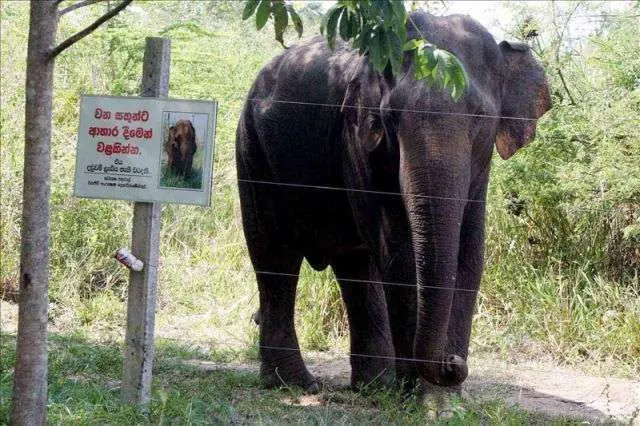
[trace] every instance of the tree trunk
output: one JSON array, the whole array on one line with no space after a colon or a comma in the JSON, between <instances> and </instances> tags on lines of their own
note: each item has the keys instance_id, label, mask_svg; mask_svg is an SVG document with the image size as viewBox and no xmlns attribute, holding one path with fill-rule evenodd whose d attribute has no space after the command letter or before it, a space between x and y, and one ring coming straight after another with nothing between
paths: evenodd
<instances>
[{"instance_id":1,"label":"tree trunk","mask_svg":"<svg viewBox=\"0 0 640 426\"><path fill-rule=\"evenodd\" d=\"M52 1L31 0L26 79L25 128L25 154L23 193L23 209L21 237L20 288L19 319L11 421L15 425L36 425L45 424L47 395L47 331L48 309L50 188L50 153L53 79L54 61L48 56L54 46L57 27L57 5Z\"/></svg>"}]
</instances>

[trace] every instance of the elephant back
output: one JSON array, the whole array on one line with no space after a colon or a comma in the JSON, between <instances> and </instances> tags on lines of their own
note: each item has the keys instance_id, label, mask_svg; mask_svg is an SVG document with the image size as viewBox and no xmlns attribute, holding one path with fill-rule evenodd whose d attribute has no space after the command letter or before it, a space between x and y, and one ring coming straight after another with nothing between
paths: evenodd
<instances>
[{"instance_id":1,"label":"elephant back","mask_svg":"<svg viewBox=\"0 0 640 426\"><path fill-rule=\"evenodd\" d=\"M237 138L238 178L269 182L258 189L263 192L268 190L285 232L295 245L300 248L311 265L316 269L324 269L337 247L358 243L345 191L322 189L345 187L342 170L344 147L341 140L342 130L342 114L340 110L349 78L361 60L357 54L342 43L332 52L321 37L316 37L286 50L263 67L249 93L239 124Z\"/></svg>"}]
</instances>

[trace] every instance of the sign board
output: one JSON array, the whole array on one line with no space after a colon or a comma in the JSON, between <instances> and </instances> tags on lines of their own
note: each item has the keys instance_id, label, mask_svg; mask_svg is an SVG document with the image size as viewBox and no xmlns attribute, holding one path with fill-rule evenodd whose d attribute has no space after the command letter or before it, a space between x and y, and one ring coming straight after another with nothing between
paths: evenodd
<instances>
[{"instance_id":1,"label":"sign board","mask_svg":"<svg viewBox=\"0 0 640 426\"><path fill-rule=\"evenodd\" d=\"M125 200L147 202L211 205L212 172L217 106L215 102L134 97L82 96L80 106L80 120L78 136L74 195L78 197Z\"/></svg>"}]
</instances>

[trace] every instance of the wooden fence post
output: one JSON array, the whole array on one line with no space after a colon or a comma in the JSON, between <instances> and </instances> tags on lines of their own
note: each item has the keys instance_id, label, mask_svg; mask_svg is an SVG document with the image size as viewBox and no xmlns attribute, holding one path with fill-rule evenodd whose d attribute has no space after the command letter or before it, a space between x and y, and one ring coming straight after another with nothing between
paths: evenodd
<instances>
[{"instance_id":1,"label":"wooden fence post","mask_svg":"<svg viewBox=\"0 0 640 426\"><path fill-rule=\"evenodd\" d=\"M144 269L139 272L131 270L127 306L127 325L124 349L122 392L121 397L123 402L140 404L145 410L151 398L152 369L154 354L154 333L156 298L157 272L158 268L161 218L161 203L136 202L134 206L131 253L144 262ZM169 84L170 52L170 39L146 38L141 96L148 97L167 97Z\"/></svg>"}]
</instances>

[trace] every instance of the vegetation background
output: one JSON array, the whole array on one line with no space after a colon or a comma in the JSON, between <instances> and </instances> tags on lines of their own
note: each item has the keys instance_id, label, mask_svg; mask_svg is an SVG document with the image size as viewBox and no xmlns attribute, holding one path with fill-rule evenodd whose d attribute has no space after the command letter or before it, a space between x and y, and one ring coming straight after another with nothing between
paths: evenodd
<instances>
[{"instance_id":1,"label":"vegetation background","mask_svg":"<svg viewBox=\"0 0 640 426\"><path fill-rule=\"evenodd\" d=\"M130 203L72 198L79 96L85 94L138 95L145 36L169 37L172 41L170 97L186 99L215 99L219 101L212 208L172 205L163 207L159 293L156 322L159 350L152 412L154 423L183 418L197 423L209 419L277 422L292 415L271 403L278 395L258 391L257 375L238 372L201 377L174 359L201 357L216 361L256 360L257 330L249 319L258 306L257 289L242 235L234 167L234 133L241 106L258 69L282 49L270 31L257 32L252 21L241 22L241 2L154 2L140 1L57 59L54 102L50 319L53 332L50 386L50 422L143 422L135 411L118 406L117 381L121 367L120 348L125 322L127 273L111 257L116 248L129 246L132 210ZM497 353L505 357L544 358L607 375L640 376L640 41L640 5L636 2L614 16L601 13L600 2L563 2L555 4L553 14L534 5L512 4L517 19L506 28L514 39L538 33L531 43L545 65L552 87L554 108L540 121L536 141L509 161L494 160L488 207L486 269L473 330L472 354ZM1 36L0 45L0 143L0 292L3 310L11 310L18 284L24 113L24 82L28 19L28 2L1 2L0 7ZM348 349L348 328L338 289L329 270L318 274L305 265L297 296L296 323L302 349L343 355ZM325 423L360 421L421 421L424 412L419 403L393 395L362 396L340 392L332 395L369 408L320 414L304 410L289 420ZM0 423L8 421L15 335L0 333ZM456 420L527 422L527 414L496 404L454 413ZM64 38L104 11L100 6L80 9L61 20L60 37ZM578 45L566 36L567 23L580 14L596 16L593 32ZM308 35L317 31L323 8L310 2L299 9ZM257 404L246 404L231 390L238 387Z\"/></svg>"}]
</instances>

